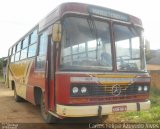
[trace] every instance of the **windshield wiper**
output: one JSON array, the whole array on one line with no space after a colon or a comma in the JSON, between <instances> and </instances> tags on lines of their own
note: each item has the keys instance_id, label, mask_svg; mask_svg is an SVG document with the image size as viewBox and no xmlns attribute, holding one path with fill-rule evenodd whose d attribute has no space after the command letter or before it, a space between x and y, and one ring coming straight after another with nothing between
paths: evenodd
<instances>
[{"instance_id":1,"label":"windshield wiper","mask_svg":"<svg viewBox=\"0 0 160 129\"><path fill-rule=\"evenodd\" d=\"M132 23L130 27L129 28L129 29L134 35L135 33L139 36L141 36L141 33L138 31L136 26L134 26L136 25Z\"/></svg>"}]
</instances>

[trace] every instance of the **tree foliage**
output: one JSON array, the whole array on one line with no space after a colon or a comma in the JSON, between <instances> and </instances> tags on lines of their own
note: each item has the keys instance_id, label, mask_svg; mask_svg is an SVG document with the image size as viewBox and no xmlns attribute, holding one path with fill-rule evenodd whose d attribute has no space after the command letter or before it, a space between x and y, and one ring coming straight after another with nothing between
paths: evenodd
<instances>
[{"instance_id":1,"label":"tree foliage","mask_svg":"<svg viewBox=\"0 0 160 129\"><path fill-rule=\"evenodd\" d=\"M0 59L0 75L2 75L3 69L3 61L4 60Z\"/></svg>"},{"instance_id":2,"label":"tree foliage","mask_svg":"<svg viewBox=\"0 0 160 129\"><path fill-rule=\"evenodd\" d=\"M151 52L150 47L150 43L146 38L145 43L145 49L146 59L147 61L151 59Z\"/></svg>"}]
</instances>

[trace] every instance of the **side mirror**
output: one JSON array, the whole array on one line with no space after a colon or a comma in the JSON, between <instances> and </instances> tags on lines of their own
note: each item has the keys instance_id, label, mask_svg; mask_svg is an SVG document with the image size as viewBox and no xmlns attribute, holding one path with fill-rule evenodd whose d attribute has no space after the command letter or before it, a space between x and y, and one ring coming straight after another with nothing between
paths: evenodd
<instances>
[{"instance_id":1,"label":"side mirror","mask_svg":"<svg viewBox=\"0 0 160 129\"><path fill-rule=\"evenodd\" d=\"M52 36L52 38L54 42L60 42L61 40L61 24L59 23L55 23L53 26L52 33L53 31Z\"/></svg>"}]
</instances>

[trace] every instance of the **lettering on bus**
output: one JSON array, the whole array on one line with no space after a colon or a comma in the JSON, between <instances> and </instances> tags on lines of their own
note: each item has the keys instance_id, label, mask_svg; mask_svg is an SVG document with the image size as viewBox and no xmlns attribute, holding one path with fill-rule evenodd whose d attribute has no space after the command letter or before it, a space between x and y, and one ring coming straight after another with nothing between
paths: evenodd
<instances>
[{"instance_id":1,"label":"lettering on bus","mask_svg":"<svg viewBox=\"0 0 160 129\"><path fill-rule=\"evenodd\" d=\"M92 14L101 16L106 17L107 17L119 20L125 21L129 21L129 20L128 16L123 13L113 10L106 8L102 8L94 6L89 6L88 11L88 12Z\"/></svg>"}]
</instances>

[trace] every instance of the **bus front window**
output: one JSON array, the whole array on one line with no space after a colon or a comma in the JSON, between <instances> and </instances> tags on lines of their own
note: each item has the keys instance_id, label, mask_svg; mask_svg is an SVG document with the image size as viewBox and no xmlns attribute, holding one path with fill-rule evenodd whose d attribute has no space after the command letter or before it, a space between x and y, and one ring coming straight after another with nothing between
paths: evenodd
<instances>
[{"instance_id":1,"label":"bus front window","mask_svg":"<svg viewBox=\"0 0 160 129\"><path fill-rule=\"evenodd\" d=\"M62 35L61 51L60 68L63 70L97 70L108 71L112 70L112 58L111 49L110 32L109 25L107 22L97 21L99 20L94 20L91 18L84 18L68 17L64 19L63 24L63 31Z\"/></svg>"},{"instance_id":2,"label":"bus front window","mask_svg":"<svg viewBox=\"0 0 160 129\"><path fill-rule=\"evenodd\" d=\"M116 48L117 62L117 70L120 71L143 71L145 70L145 66L144 55L143 48L141 44L142 43L142 39L140 36L142 32L140 31L143 31L139 28L138 28L131 26L126 26L114 24L113 26L115 41Z\"/></svg>"}]
</instances>

